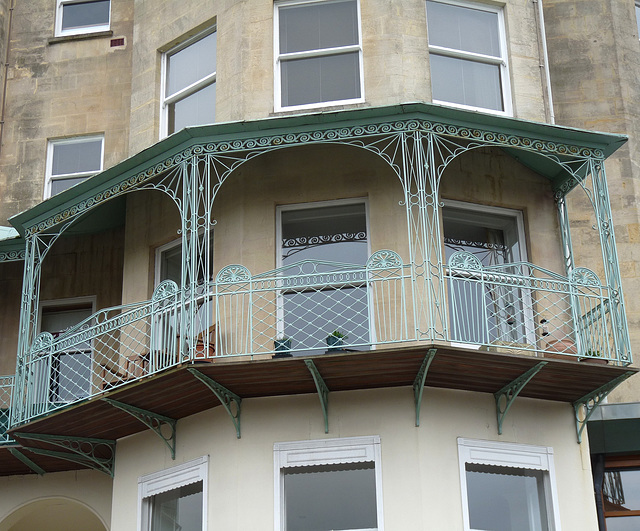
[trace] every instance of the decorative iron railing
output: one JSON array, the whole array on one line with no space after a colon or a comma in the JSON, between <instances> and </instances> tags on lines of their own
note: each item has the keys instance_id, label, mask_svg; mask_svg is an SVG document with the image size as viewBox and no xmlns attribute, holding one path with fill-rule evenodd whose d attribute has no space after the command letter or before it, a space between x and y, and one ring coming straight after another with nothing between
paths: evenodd
<instances>
[{"instance_id":1,"label":"decorative iron railing","mask_svg":"<svg viewBox=\"0 0 640 531\"><path fill-rule=\"evenodd\" d=\"M490 350L606 360L615 363L628 363L617 358L615 327L611 320L609 291L589 269L577 269L567 278L527 263L513 263L484 267L476 257L466 252L453 253L445 270L448 309L437 323L422 323L429 313L417 310L419 274L393 251L376 251L363 266L321 261L304 261L254 276L242 265L225 266L211 282L199 286L195 294L180 290L171 280L158 285L150 301L102 310L55 338L46 332L37 337L24 361L25 381L16 419L19 423L188 361L212 362L216 357L243 356L301 356L331 352L365 351L389 344L399 345L436 340L420 331L432 329L452 342Z\"/></svg>"},{"instance_id":2,"label":"decorative iron railing","mask_svg":"<svg viewBox=\"0 0 640 531\"><path fill-rule=\"evenodd\" d=\"M608 362L623 362L617 359L616 338L610 312L610 290L601 284L596 274L585 268L576 268L568 278L528 263L508 263L485 267L476 256L466 252L456 252L449 259L447 273L449 312L449 336L451 341L478 345L497 350L508 350L574 357L591 360L597 359Z\"/></svg>"},{"instance_id":3,"label":"decorative iron railing","mask_svg":"<svg viewBox=\"0 0 640 531\"><path fill-rule=\"evenodd\" d=\"M7 433L8 427L9 427L11 402L14 385L14 376L0 376L0 445L12 442L12 440Z\"/></svg>"}]
</instances>

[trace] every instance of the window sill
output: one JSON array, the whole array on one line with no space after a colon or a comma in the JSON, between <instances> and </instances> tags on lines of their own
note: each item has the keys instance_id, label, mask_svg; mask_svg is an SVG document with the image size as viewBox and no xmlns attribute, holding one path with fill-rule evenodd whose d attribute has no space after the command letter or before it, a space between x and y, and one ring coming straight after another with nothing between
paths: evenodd
<instances>
[{"instance_id":1,"label":"window sill","mask_svg":"<svg viewBox=\"0 0 640 531\"><path fill-rule=\"evenodd\" d=\"M312 106L298 107L294 109L290 108L284 108L279 110L275 110L269 114L270 117L291 116L309 113L326 112L332 112L344 110L357 109L367 107L371 107L369 103L363 100L362 101L347 103L335 102L328 102L325 104L316 105Z\"/></svg>"},{"instance_id":2,"label":"window sill","mask_svg":"<svg viewBox=\"0 0 640 531\"><path fill-rule=\"evenodd\" d=\"M56 44L64 42L79 41L93 39L112 37L114 33L111 29L107 31L104 31L71 35L66 35L48 38L48 45Z\"/></svg>"}]
</instances>

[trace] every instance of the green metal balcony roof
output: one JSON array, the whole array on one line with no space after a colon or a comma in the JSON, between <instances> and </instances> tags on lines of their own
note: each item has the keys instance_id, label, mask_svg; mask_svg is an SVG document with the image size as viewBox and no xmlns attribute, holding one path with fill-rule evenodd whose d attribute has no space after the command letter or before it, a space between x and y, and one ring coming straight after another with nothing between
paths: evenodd
<instances>
[{"instance_id":1,"label":"green metal balcony roof","mask_svg":"<svg viewBox=\"0 0 640 531\"><path fill-rule=\"evenodd\" d=\"M399 105L281 116L258 120L222 123L186 128L98 174L11 218L10 221L23 237L25 228L51 218L102 191L107 192L112 186L153 166L170 156L195 145L264 138L276 135L319 131L344 127L363 126L397 121L424 120L457 127L464 127L511 136L525 137L537 141L564 144L594 150L601 150L605 159L628 140L624 135L602 133L462 110L438 105L422 103L408 103ZM556 188L571 178L568 173L555 162L535 153L512 147L506 142L499 146L526 166L551 180ZM110 216L100 215L100 219L104 220ZM4 245L0 241L0 253Z\"/></svg>"}]
</instances>

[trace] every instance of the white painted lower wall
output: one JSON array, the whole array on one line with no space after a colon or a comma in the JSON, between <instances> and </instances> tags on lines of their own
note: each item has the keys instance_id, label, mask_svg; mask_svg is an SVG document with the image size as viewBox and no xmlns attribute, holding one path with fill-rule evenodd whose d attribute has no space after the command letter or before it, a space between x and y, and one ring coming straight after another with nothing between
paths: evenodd
<instances>
[{"instance_id":1,"label":"white painted lower wall","mask_svg":"<svg viewBox=\"0 0 640 531\"><path fill-rule=\"evenodd\" d=\"M408 387L331 393L329 400L329 434L324 434L324 425L318 396L308 395L243 400L242 438L238 440L230 419L221 406L178 422L176 461L171 459L168 449L157 436L149 431L118 441L110 527L114 531L135 531L137 526L138 498L138 478L205 455L210 455L208 475L208 530L270 531L274 529L274 442L374 435L380 435L384 513L384 527L387 531L440 529L463 530L457 437L553 447L561 529L597 530L589 457L587 444L577 445L573 410L569 404L519 398L512 407L503 425L503 436L497 434L493 395L426 388L423 396L421 426L416 429L412 390Z\"/></svg>"}]
</instances>

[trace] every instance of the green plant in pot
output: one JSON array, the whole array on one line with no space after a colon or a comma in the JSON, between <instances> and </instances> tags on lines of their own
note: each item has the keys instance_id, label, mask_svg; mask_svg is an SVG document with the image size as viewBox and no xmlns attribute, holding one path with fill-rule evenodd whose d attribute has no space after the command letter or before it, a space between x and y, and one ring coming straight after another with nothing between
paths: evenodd
<instances>
[{"instance_id":1,"label":"green plant in pot","mask_svg":"<svg viewBox=\"0 0 640 531\"><path fill-rule=\"evenodd\" d=\"M336 329L326 337L326 342L328 347L328 351L333 352L343 350L341 348L344 344L348 336Z\"/></svg>"},{"instance_id":2,"label":"green plant in pot","mask_svg":"<svg viewBox=\"0 0 640 531\"><path fill-rule=\"evenodd\" d=\"M600 364L608 364L608 359L602 357L602 353L598 350L589 350L584 353L584 357L580 358L580 361L582 361Z\"/></svg>"},{"instance_id":3,"label":"green plant in pot","mask_svg":"<svg viewBox=\"0 0 640 531\"><path fill-rule=\"evenodd\" d=\"M290 352L292 343L291 338L285 336L274 339L274 349L277 353L272 357L277 358L288 357L292 357L292 354Z\"/></svg>"}]
</instances>

